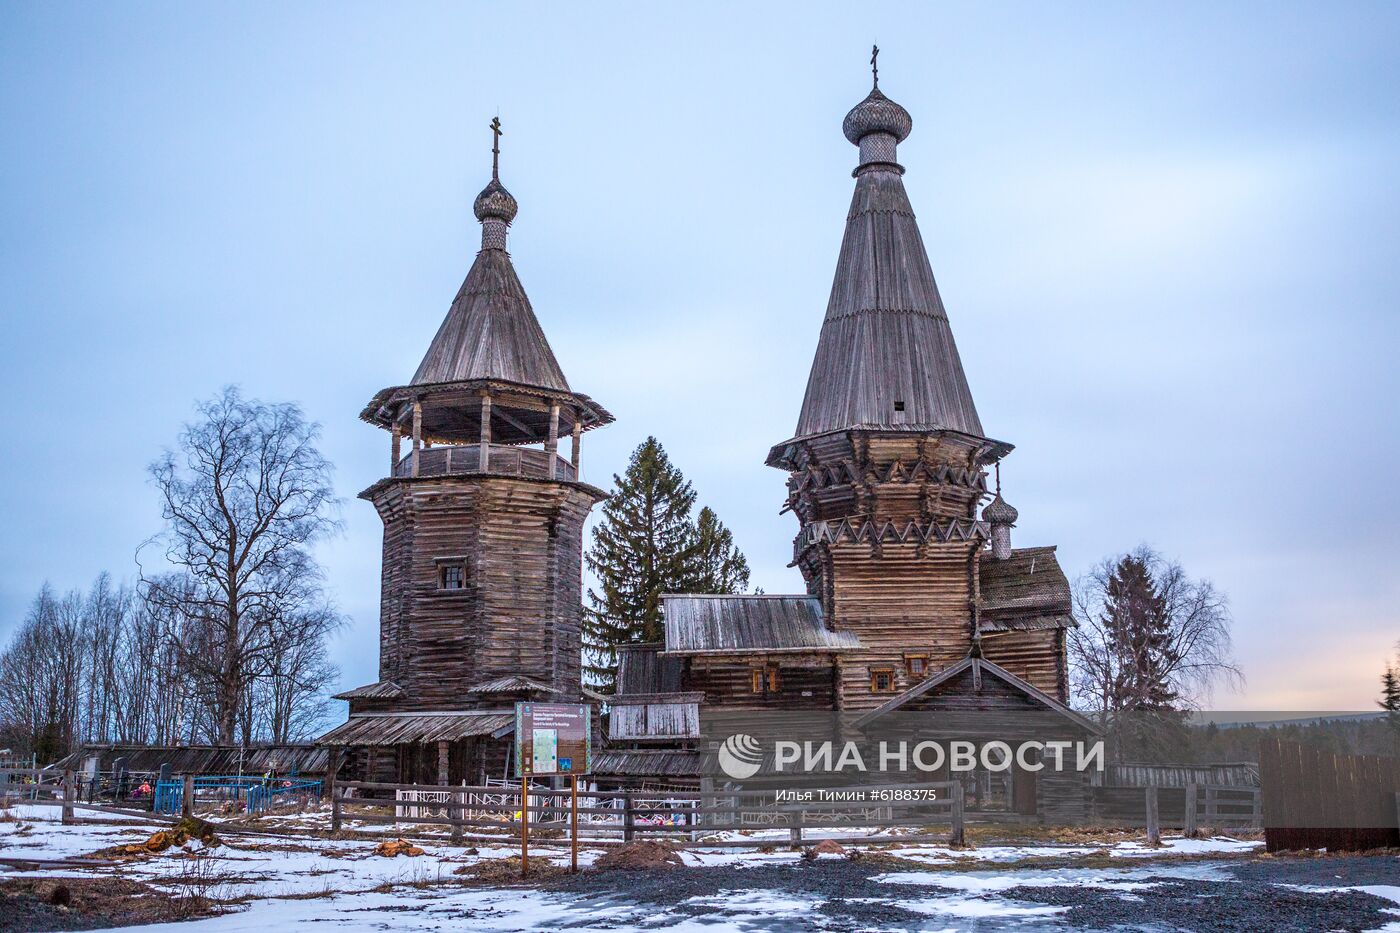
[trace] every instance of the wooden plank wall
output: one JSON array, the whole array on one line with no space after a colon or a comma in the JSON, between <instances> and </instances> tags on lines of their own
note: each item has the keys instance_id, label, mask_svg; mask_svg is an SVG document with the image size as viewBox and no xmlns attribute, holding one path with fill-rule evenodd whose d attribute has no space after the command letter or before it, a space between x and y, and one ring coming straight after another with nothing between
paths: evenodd
<instances>
[{"instance_id":1,"label":"wooden plank wall","mask_svg":"<svg viewBox=\"0 0 1400 933\"><path fill-rule=\"evenodd\" d=\"M1260 772L1267 851L1319 848L1348 851L1400 847L1400 759L1330 754L1272 736L1263 736L1260 743Z\"/></svg>"},{"instance_id":2,"label":"wooden plank wall","mask_svg":"<svg viewBox=\"0 0 1400 933\"><path fill-rule=\"evenodd\" d=\"M1067 704L1067 681L1063 659L1063 629L1038 631L997 633L983 635L982 648L984 657L1026 681L1047 694Z\"/></svg>"}]
</instances>

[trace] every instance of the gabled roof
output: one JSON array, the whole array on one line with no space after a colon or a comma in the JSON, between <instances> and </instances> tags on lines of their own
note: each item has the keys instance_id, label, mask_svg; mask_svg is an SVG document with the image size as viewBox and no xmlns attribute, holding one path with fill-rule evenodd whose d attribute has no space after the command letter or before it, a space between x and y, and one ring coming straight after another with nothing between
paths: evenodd
<instances>
[{"instance_id":1,"label":"gabled roof","mask_svg":"<svg viewBox=\"0 0 1400 933\"><path fill-rule=\"evenodd\" d=\"M486 379L500 380L568 393L568 385L505 249L483 248L479 253L411 382L414 386Z\"/></svg>"},{"instance_id":2,"label":"gabled roof","mask_svg":"<svg viewBox=\"0 0 1400 933\"><path fill-rule=\"evenodd\" d=\"M1102 731L1095 723L1022 679L996 664L979 657L968 657L927 678L923 681L857 720L854 726L862 727L888 714L896 711L913 700L935 690L942 685L969 672L975 685L984 677L996 677L1024 695L1030 700L1067 719L1079 727L1096 734Z\"/></svg>"},{"instance_id":3,"label":"gabled roof","mask_svg":"<svg viewBox=\"0 0 1400 933\"><path fill-rule=\"evenodd\" d=\"M843 651L861 648L861 641L852 633L827 629L820 602L816 597L775 595L723 596L684 594L666 594L662 596L665 627L665 653L675 655L736 653L815 652Z\"/></svg>"},{"instance_id":4,"label":"gabled roof","mask_svg":"<svg viewBox=\"0 0 1400 933\"><path fill-rule=\"evenodd\" d=\"M316 739L315 744L319 746L346 745L367 745L382 746L423 742L452 741L475 736L502 736L513 731L515 722L514 712L506 710L483 711L376 713L352 714L346 722Z\"/></svg>"},{"instance_id":5,"label":"gabled roof","mask_svg":"<svg viewBox=\"0 0 1400 933\"><path fill-rule=\"evenodd\" d=\"M509 675L475 684L467 688L465 692L480 694L498 694L503 693L526 692L559 693L556 689L547 685L520 675Z\"/></svg>"},{"instance_id":6,"label":"gabled roof","mask_svg":"<svg viewBox=\"0 0 1400 933\"><path fill-rule=\"evenodd\" d=\"M356 699L381 699L390 700L401 699L405 694L402 688L390 681L381 681L362 686L333 695L333 699L347 700Z\"/></svg>"},{"instance_id":7,"label":"gabled roof","mask_svg":"<svg viewBox=\"0 0 1400 933\"><path fill-rule=\"evenodd\" d=\"M1074 627L1070 585L1056 558L1055 546L1013 549L1008 559L997 560L984 551L978 566L981 598L980 626L983 631L1026 631Z\"/></svg>"}]
</instances>

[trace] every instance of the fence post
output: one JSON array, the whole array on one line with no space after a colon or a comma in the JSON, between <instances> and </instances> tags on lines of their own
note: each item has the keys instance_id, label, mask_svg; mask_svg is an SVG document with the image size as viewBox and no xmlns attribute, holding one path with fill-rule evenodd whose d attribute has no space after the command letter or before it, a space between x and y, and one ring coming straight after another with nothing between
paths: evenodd
<instances>
[{"instance_id":1,"label":"fence post","mask_svg":"<svg viewBox=\"0 0 1400 933\"><path fill-rule=\"evenodd\" d=\"M1255 788L1252 795L1251 824L1256 827L1262 829L1263 825L1262 808L1262 792L1259 788ZM1400 816L1400 792L1397 795L1397 815Z\"/></svg>"},{"instance_id":2,"label":"fence post","mask_svg":"<svg viewBox=\"0 0 1400 933\"><path fill-rule=\"evenodd\" d=\"M1198 785L1193 782L1188 782L1185 789L1184 818L1183 834L1187 838L1195 838L1198 833L1197 803Z\"/></svg>"},{"instance_id":3,"label":"fence post","mask_svg":"<svg viewBox=\"0 0 1400 933\"><path fill-rule=\"evenodd\" d=\"M802 843L802 829L801 825L803 817L803 812L799 810L792 811L789 819L790 827L790 843L793 848L800 848Z\"/></svg>"},{"instance_id":4,"label":"fence post","mask_svg":"<svg viewBox=\"0 0 1400 933\"><path fill-rule=\"evenodd\" d=\"M194 800L195 790L194 775L190 773L185 773L182 778L181 811L182 817L192 817L194 814Z\"/></svg>"},{"instance_id":5,"label":"fence post","mask_svg":"<svg viewBox=\"0 0 1400 933\"><path fill-rule=\"evenodd\" d=\"M623 800L623 838L626 843L632 841L634 833L634 816L632 796L632 791L624 791Z\"/></svg>"},{"instance_id":6,"label":"fence post","mask_svg":"<svg viewBox=\"0 0 1400 933\"><path fill-rule=\"evenodd\" d=\"M1146 788L1146 819L1147 841L1149 845L1160 845L1160 835L1158 797L1158 786L1151 785Z\"/></svg>"},{"instance_id":7,"label":"fence post","mask_svg":"<svg viewBox=\"0 0 1400 933\"><path fill-rule=\"evenodd\" d=\"M952 833L951 844L955 846L965 846L965 812L964 789L961 781L954 781L952 789Z\"/></svg>"},{"instance_id":8,"label":"fence post","mask_svg":"<svg viewBox=\"0 0 1400 933\"><path fill-rule=\"evenodd\" d=\"M1204 817L1206 826L1213 826L1217 825L1219 817L1218 808L1218 793L1216 788L1212 786L1207 786L1205 790L1205 810Z\"/></svg>"},{"instance_id":9,"label":"fence post","mask_svg":"<svg viewBox=\"0 0 1400 933\"><path fill-rule=\"evenodd\" d=\"M450 831L450 838L453 843L460 843L463 835L463 822L465 818L465 803L466 793L449 793L447 813L448 818L451 822Z\"/></svg>"},{"instance_id":10,"label":"fence post","mask_svg":"<svg viewBox=\"0 0 1400 933\"><path fill-rule=\"evenodd\" d=\"M72 823L74 814L73 809L74 785L73 772L65 769L62 780L62 789L63 801L61 813L61 823L65 825Z\"/></svg>"},{"instance_id":11,"label":"fence post","mask_svg":"<svg viewBox=\"0 0 1400 933\"><path fill-rule=\"evenodd\" d=\"M331 829L333 833L338 833L341 829L341 794L343 789L338 786L333 786L331 793Z\"/></svg>"}]
</instances>

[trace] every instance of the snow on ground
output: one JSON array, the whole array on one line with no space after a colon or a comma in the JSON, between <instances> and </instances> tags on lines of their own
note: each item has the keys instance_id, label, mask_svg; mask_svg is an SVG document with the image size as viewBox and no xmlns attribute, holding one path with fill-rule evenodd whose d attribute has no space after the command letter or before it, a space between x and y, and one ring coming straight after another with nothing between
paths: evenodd
<instances>
[{"instance_id":1,"label":"snow on ground","mask_svg":"<svg viewBox=\"0 0 1400 933\"><path fill-rule=\"evenodd\" d=\"M676 929L720 933L784 925L800 930L823 904L823 897L773 891L721 892L684 902L711 911L703 920L658 914L655 907L544 890L436 885L464 865L518 854L514 843L463 845L419 839L424 856L389 858L374 855L374 839L328 840L291 828L292 819L259 823L280 835L224 834L224 844L192 857L199 845L92 869L49 871L53 875L122 876L176 891L190 884L190 874L199 864L207 894L221 900L244 899L248 902L223 916L150 928L154 933L295 930L355 933L392 928L398 933L448 928L491 931ZM962 929L997 918L1013 925L1054 917L1069 908L1008 902L997 895L1014 887L1091 886L1128 895L1149 885L1148 874L1228 881L1229 877L1190 858L1170 866L1172 857L1239 854L1253 850L1259 843L1223 838L1204 840L1166 839L1162 849L1138 844L991 846L961 851L913 836L899 841L879 839L882 850L943 871L890 871L878 879L890 889L888 901L929 918L930 925ZM140 842L163 825L146 820L61 825L57 808L14 807L0 824L0 854L21 854L36 858L72 858L120 844ZM687 865L737 868L791 864L801 857L787 848L785 831L774 851L718 846L688 849L682 854ZM991 867L1036 858L1105 854L1123 859L1123 868ZM568 849L553 843L531 846L532 859L567 865ZM586 867L601 851L584 847L579 860ZM79 811L78 816L107 820L104 814ZM929 897L929 886L947 891L947 896Z\"/></svg>"}]
</instances>

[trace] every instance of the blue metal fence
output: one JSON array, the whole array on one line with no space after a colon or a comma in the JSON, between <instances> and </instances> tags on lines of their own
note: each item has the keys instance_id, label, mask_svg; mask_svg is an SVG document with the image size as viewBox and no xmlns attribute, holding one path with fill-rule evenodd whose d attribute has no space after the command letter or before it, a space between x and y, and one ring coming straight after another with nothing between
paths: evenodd
<instances>
[{"instance_id":1,"label":"blue metal fence","mask_svg":"<svg viewBox=\"0 0 1400 933\"><path fill-rule=\"evenodd\" d=\"M253 776L202 776L194 778L194 796L197 803L214 806L232 804L234 809L251 813L262 813L280 806L318 804L322 795L322 781L296 778L267 779ZM157 783L154 796L154 809L156 813L175 814L182 810L184 787L182 781L162 781Z\"/></svg>"}]
</instances>

